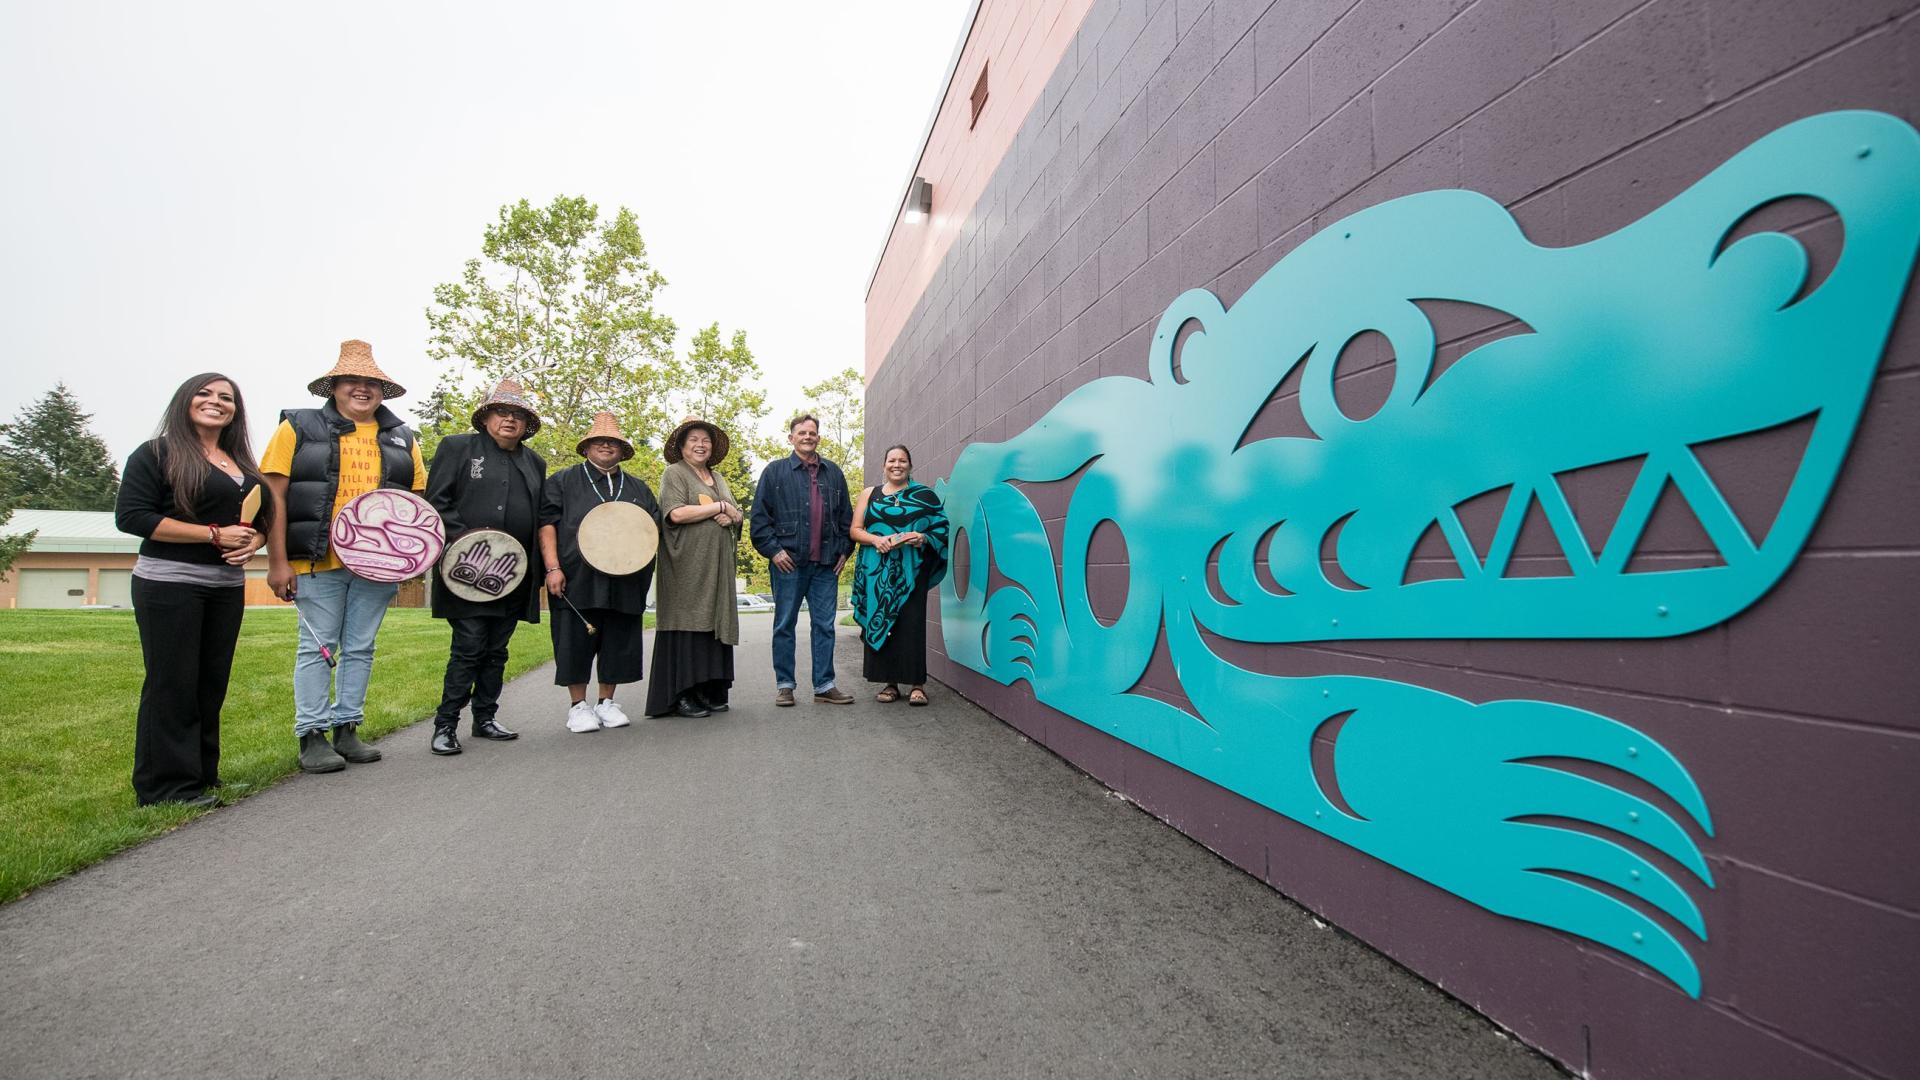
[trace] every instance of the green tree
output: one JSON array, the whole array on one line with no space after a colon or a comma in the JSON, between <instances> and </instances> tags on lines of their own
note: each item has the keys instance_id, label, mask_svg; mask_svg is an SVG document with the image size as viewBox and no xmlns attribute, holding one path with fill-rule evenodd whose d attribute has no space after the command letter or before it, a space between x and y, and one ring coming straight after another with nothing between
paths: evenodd
<instances>
[{"instance_id":1,"label":"green tree","mask_svg":"<svg viewBox=\"0 0 1920 1080\"><path fill-rule=\"evenodd\" d=\"M0 507L88 511L113 510L120 485L117 470L105 441L88 429L91 419L63 382L23 409L0 433Z\"/></svg>"},{"instance_id":2,"label":"green tree","mask_svg":"<svg viewBox=\"0 0 1920 1080\"><path fill-rule=\"evenodd\" d=\"M36 535L32 530L21 535L0 537L0 582L6 579L19 555L29 549ZM0 492L11 490L10 469L4 457L0 457ZM0 526L4 526L11 517L12 505L0 504ZM10 430L7 425L0 425L0 439L4 439L6 432Z\"/></svg>"},{"instance_id":3,"label":"green tree","mask_svg":"<svg viewBox=\"0 0 1920 1080\"><path fill-rule=\"evenodd\" d=\"M841 465L846 474L850 488L856 492L864 488L864 382L859 372L850 367L818 383L801 387L807 403L802 411L811 413L819 419L821 438L820 452Z\"/></svg>"},{"instance_id":4,"label":"green tree","mask_svg":"<svg viewBox=\"0 0 1920 1080\"><path fill-rule=\"evenodd\" d=\"M666 279L651 266L635 215L625 206L603 223L596 205L581 197L560 196L541 209L524 200L500 208L497 221L483 232L481 257L467 261L459 281L436 285L428 312L430 357L447 366L415 414L421 419L423 451L430 455L441 437L469 429L472 409L501 378L516 378L539 406L545 426L531 443L556 464L568 462L597 410L615 411L632 440L655 444L670 427L665 392L678 383L674 322L654 309L655 296Z\"/></svg>"},{"instance_id":5,"label":"green tree","mask_svg":"<svg viewBox=\"0 0 1920 1080\"><path fill-rule=\"evenodd\" d=\"M681 416L696 415L713 422L730 435L730 456L718 467L740 507L750 510L755 491L755 467L768 461L766 442L757 432L768 411L766 396L758 384L762 373L741 329L724 341L717 321L696 332L676 373L679 383L671 397ZM743 528L737 551L740 574L757 583L764 574L763 560L751 546L749 531ZM656 454L652 479L656 479L661 464Z\"/></svg>"},{"instance_id":6,"label":"green tree","mask_svg":"<svg viewBox=\"0 0 1920 1080\"><path fill-rule=\"evenodd\" d=\"M29 531L15 536L0 536L0 581L6 580L17 557L29 549L37 535L37 531ZM12 509L2 509L0 513L0 526L4 526L11 517Z\"/></svg>"}]
</instances>

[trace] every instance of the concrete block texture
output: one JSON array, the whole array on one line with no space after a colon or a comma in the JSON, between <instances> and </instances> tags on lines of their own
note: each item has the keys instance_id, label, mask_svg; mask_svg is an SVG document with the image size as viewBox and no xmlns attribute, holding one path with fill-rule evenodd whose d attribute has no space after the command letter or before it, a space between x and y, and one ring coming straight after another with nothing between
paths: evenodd
<instances>
[{"instance_id":1,"label":"concrete block texture","mask_svg":"<svg viewBox=\"0 0 1920 1080\"><path fill-rule=\"evenodd\" d=\"M1071 390L1099 377L1144 378L1151 332L1166 304L1186 288L1209 287L1228 305L1315 232L1363 208L1419 191L1464 186L1503 202L1536 244L1575 245L1617 230L1662 205L1755 138L1803 116L1840 108L1874 108L1920 123L1920 0L1096 0L1012 154L1000 163L948 259L869 385L869 447L913 443L923 480L941 477L968 444L1017 435ZM1598 1077L1903 1076L1920 1057L1914 960L1920 949L1920 871L1909 842L1920 810L1920 619L1920 515L1912 463L1920 435L1920 290L1909 289L1847 460L1807 549L1773 589L1725 624L1673 640L1424 641L1221 647L1228 661L1275 675L1381 674L1468 699L1545 699L1619 718L1670 748L1694 774L1714 815L1715 833L1701 840L1717 885L1695 891L1711 934L1696 950L1705 986L1695 1001L1617 954L1556 932L1495 916L1151 757L948 661L933 634L935 676L1216 852L1479 1009L1581 1075ZM1790 428L1699 448L1700 457L1749 531L1764 533L1805 435ZM1486 308L1423 304L1440 342L1438 365L1526 327ZM1661 508L1639 551L1645 565L1694 566L1715 556L1684 508ZM1818 206L1777 206L1755 224L1801 239L1818 276L1845 242L1838 222ZM1582 525L1611 513L1634 471L1631 462L1564 478ZM1342 405L1370 408L1394 359L1357 346L1340 367ZM1296 388L1274 378L1247 438L1300 433ZM1129 585L1124 546L1103 541L1092 577L1096 609L1115 612ZM1528 522L1514 572L1555 573L1564 564L1550 531ZM1139 692L1182 704L1177 671L1158 663ZM1422 545L1422 573L1438 572L1451 557L1438 540ZM1468 529L1489 530L1500 505L1462 508ZM1059 535L1064 492L1053 493L1047 530Z\"/></svg>"}]
</instances>

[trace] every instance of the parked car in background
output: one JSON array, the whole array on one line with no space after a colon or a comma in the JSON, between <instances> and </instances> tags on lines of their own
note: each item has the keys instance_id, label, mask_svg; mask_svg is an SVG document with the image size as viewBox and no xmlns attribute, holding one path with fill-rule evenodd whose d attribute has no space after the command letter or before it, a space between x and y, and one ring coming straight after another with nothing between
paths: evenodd
<instances>
[{"instance_id":1,"label":"parked car in background","mask_svg":"<svg viewBox=\"0 0 1920 1080\"><path fill-rule=\"evenodd\" d=\"M736 599L738 612L771 612L776 608L772 598L760 594L742 593L737 595Z\"/></svg>"}]
</instances>

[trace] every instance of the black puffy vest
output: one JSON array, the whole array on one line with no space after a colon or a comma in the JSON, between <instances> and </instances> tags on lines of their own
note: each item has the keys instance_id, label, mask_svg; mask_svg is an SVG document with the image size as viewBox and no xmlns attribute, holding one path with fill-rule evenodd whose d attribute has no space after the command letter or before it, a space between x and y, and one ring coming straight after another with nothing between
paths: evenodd
<instances>
[{"instance_id":1,"label":"black puffy vest","mask_svg":"<svg viewBox=\"0 0 1920 1080\"><path fill-rule=\"evenodd\" d=\"M283 410L280 418L291 425L297 437L289 473L286 534L288 557L319 561L327 555L332 511L339 481L339 437L355 430L354 422L342 416L331 401L320 408ZM374 419L379 429L377 441L381 452L381 487L411 490L414 478L413 454L414 434L395 413L381 405Z\"/></svg>"}]
</instances>

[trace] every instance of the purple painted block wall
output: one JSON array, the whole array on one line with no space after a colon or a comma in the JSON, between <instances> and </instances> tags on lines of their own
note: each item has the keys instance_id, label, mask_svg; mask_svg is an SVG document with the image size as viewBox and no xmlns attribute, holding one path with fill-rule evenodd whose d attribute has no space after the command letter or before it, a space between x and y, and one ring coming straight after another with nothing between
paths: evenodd
<instances>
[{"instance_id":1,"label":"purple painted block wall","mask_svg":"<svg viewBox=\"0 0 1920 1080\"><path fill-rule=\"evenodd\" d=\"M1796 118L1837 108L1876 108L1920 123L1920 0L1098 0L868 390L869 447L912 443L921 479L944 476L965 444L1017 434L1073 388L1104 375L1146 376L1146 337L1166 304L1190 286L1209 286L1228 304L1304 238L1350 212L1417 190L1467 186L1507 203L1536 242L1569 245L1607 234L1661 204L1752 140ZM1673 641L1408 642L1238 647L1234 661L1274 673L1357 673L1409 681L1473 700L1531 696L1597 711L1646 731L1685 761L1709 799L1718 833L1704 844L1719 887L1698 893L1713 938L1697 951L1705 982L1698 1002L1615 954L1556 932L1493 915L1222 790L945 660L933 627L934 673L949 685L1243 868L1463 999L1572 1068L1600 1077L1888 1077L1914 1074L1920 1051L1920 871L1912 839L1920 812L1920 505L1915 486L1920 413L1920 290L1910 290L1845 468L1809 548L1777 588L1731 622ZM1712 467L1739 511L1765 519L1792 433L1727 446ZM1790 228L1830 263L1839 232L1819 211L1783 205L1767 224ZM1655 558L1697 561L1711 554L1695 525L1678 516L1656 521ZM1444 361L1502 332L1471 310L1441 312ZM1342 400L1365 403L1391 358L1354 352L1343 363ZM1097 605L1124 588L1123 551L1093 569ZM1280 387L1257 432L1285 434L1291 388ZM1181 702L1179 683L1156 663L1141 691ZM1031 490L1057 537L1067 491ZM1598 474L1571 494L1577 503L1603 501L1617 479ZM1522 556L1549 565L1555 549L1523 539Z\"/></svg>"}]
</instances>

